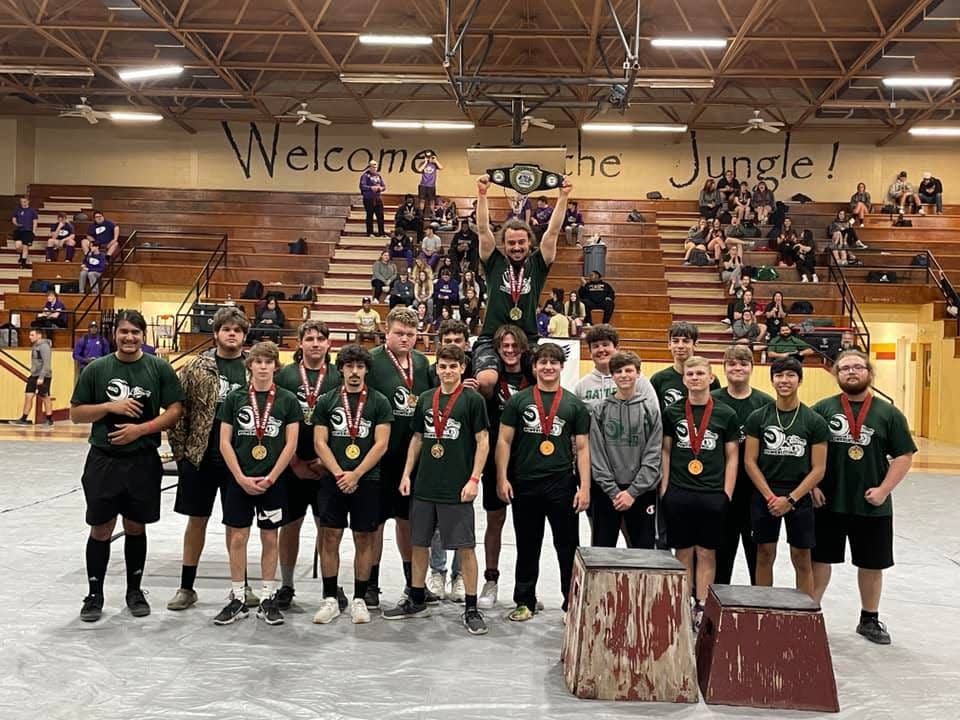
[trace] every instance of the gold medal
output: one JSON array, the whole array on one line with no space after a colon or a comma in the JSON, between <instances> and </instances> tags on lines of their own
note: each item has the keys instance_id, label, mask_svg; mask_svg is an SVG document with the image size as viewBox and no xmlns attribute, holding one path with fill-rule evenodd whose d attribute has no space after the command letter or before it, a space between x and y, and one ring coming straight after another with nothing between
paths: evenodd
<instances>
[{"instance_id":1,"label":"gold medal","mask_svg":"<svg viewBox=\"0 0 960 720\"><path fill-rule=\"evenodd\" d=\"M268 452L266 447L262 444L258 444L252 449L251 454L255 460L260 461L264 460L267 456Z\"/></svg>"},{"instance_id":2,"label":"gold medal","mask_svg":"<svg viewBox=\"0 0 960 720\"><path fill-rule=\"evenodd\" d=\"M540 443L539 448L540 453L545 456L551 456L555 451L555 447L552 441L548 440L545 440Z\"/></svg>"},{"instance_id":3,"label":"gold medal","mask_svg":"<svg viewBox=\"0 0 960 720\"><path fill-rule=\"evenodd\" d=\"M688 464L687 468L690 473L695 476L699 476L703 471L703 466L702 462L697 459L692 459Z\"/></svg>"},{"instance_id":4,"label":"gold medal","mask_svg":"<svg viewBox=\"0 0 960 720\"><path fill-rule=\"evenodd\" d=\"M509 318L514 321L517 321L521 319L523 314L521 309L518 307L512 307L509 312Z\"/></svg>"},{"instance_id":5,"label":"gold medal","mask_svg":"<svg viewBox=\"0 0 960 720\"><path fill-rule=\"evenodd\" d=\"M853 460L857 461L861 460L864 456L864 451L862 447L858 445L853 445L848 448L848 457Z\"/></svg>"},{"instance_id":6,"label":"gold medal","mask_svg":"<svg viewBox=\"0 0 960 720\"><path fill-rule=\"evenodd\" d=\"M431 454L433 458L437 459L441 459L444 454L444 449L442 445L438 442L431 447Z\"/></svg>"},{"instance_id":7,"label":"gold medal","mask_svg":"<svg viewBox=\"0 0 960 720\"><path fill-rule=\"evenodd\" d=\"M360 448L356 443L351 443L346 447L345 454L346 458L350 460L355 460L360 457L361 452Z\"/></svg>"},{"instance_id":8,"label":"gold medal","mask_svg":"<svg viewBox=\"0 0 960 720\"><path fill-rule=\"evenodd\" d=\"M417 396L411 394L407 400L407 405L412 408L414 408L417 406L418 400Z\"/></svg>"}]
</instances>

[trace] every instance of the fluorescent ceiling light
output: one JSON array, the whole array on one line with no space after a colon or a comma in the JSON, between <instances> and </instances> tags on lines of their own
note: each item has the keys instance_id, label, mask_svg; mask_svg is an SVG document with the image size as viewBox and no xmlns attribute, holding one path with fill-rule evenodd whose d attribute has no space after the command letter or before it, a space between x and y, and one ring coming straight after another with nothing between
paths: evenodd
<instances>
[{"instance_id":1,"label":"fluorescent ceiling light","mask_svg":"<svg viewBox=\"0 0 960 720\"><path fill-rule=\"evenodd\" d=\"M425 46L430 45L434 42L431 36L423 35L394 35L364 34L358 37L360 44L371 45L417 46Z\"/></svg>"},{"instance_id":2,"label":"fluorescent ceiling light","mask_svg":"<svg viewBox=\"0 0 960 720\"><path fill-rule=\"evenodd\" d=\"M706 48L725 48L728 41L724 38L694 37L690 38L684 37L663 37L651 39L651 46L662 48L691 48L695 49Z\"/></svg>"},{"instance_id":3,"label":"fluorescent ceiling light","mask_svg":"<svg viewBox=\"0 0 960 720\"><path fill-rule=\"evenodd\" d=\"M915 127L908 130L909 134L917 136L930 136L953 137L960 136L960 127Z\"/></svg>"},{"instance_id":4,"label":"fluorescent ceiling light","mask_svg":"<svg viewBox=\"0 0 960 720\"><path fill-rule=\"evenodd\" d=\"M90 77L94 76L94 72L88 68L72 68L57 66L32 66L0 65L0 73L36 75L42 77Z\"/></svg>"},{"instance_id":5,"label":"fluorescent ceiling light","mask_svg":"<svg viewBox=\"0 0 960 720\"><path fill-rule=\"evenodd\" d=\"M639 132L664 133L682 133L687 131L687 125L683 124L658 124L646 123L636 124L614 123L586 123L581 126L582 131L591 132L624 133Z\"/></svg>"},{"instance_id":6,"label":"fluorescent ceiling light","mask_svg":"<svg viewBox=\"0 0 960 720\"><path fill-rule=\"evenodd\" d=\"M475 127L474 123L466 121L423 121L415 120L411 121L403 120L374 120L372 123L373 127L383 129L416 129L439 130L461 130L472 129Z\"/></svg>"},{"instance_id":7,"label":"fluorescent ceiling light","mask_svg":"<svg viewBox=\"0 0 960 720\"><path fill-rule=\"evenodd\" d=\"M890 76L883 79L883 84L888 87L946 88L954 85L955 79L951 77L935 76Z\"/></svg>"},{"instance_id":8,"label":"fluorescent ceiling light","mask_svg":"<svg viewBox=\"0 0 960 720\"><path fill-rule=\"evenodd\" d=\"M110 112L109 116L111 120L123 122L154 122L163 120L163 115L151 113L129 112Z\"/></svg>"},{"instance_id":9,"label":"fluorescent ceiling light","mask_svg":"<svg viewBox=\"0 0 960 720\"><path fill-rule=\"evenodd\" d=\"M340 74L340 81L344 83L361 84L447 84L449 81L447 77L440 75L410 75L349 74Z\"/></svg>"},{"instance_id":10,"label":"fluorescent ceiling light","mask_svg":"<svg viewBox=\"0 0 960 720\"><path fill-rule=\"evenodd\" d=\"M185 45L181 43L155 43L154 47L159 49L170 48L180 49L185 48Z\"/></svg>"},{"instance_id":11,"label":"fluorescent ceiling light","mask_svg":"<svg viewBox=\"0 0 960 720\"><path fill-rule=\"evenodd\" d=\"M166 77L171 77L179 75L183 72L184 68L178 65L171 65L169 66L161 66L119 71L118 74L121 80L127 81L142 80Z\"/></svg>"},{"instance_id":12,"label":"fluorescent ceiling light","mask_svg":"<svg viewBox=\"0 0 960 720\"><path fill-rule=\"evenodd\" d=\"M709 78L692 78L688 79L680 78L673 79L667 78L637 78L635 82L635 86L656 89L687 88L701 88L708 89L714 87L714 81Z\"/></svg>"}]
</instances>

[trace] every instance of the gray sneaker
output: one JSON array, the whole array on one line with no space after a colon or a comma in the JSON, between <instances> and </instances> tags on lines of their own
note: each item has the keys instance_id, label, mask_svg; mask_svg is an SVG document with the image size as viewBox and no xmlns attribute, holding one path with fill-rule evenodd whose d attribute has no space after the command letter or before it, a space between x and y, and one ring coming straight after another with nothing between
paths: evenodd
<instances>
[{"instance_id":1,"label":"gray sneaker","mask_svg":"<svg viewBox=\"0 0 960 720\"><path fill-rule=\"evenodd\" d=\"M874 618L861 621L856 628L856 632L872 642L883 645L887 645L891 644L891 637L886 628L885 624Z\"/></svg>"},{"instance_id":2,"label":"gray sneaker","mask_svg":"<svg viewBox=\"0 0 960 720\"><path fill-rule=\"evenodd\" d=\"M430 611L426 604L415 604L410 598L403 598L395 608L390 609L383 611L383 617L388 620L397 620L426 617L430 616Z\"/></svg>"},{"instance_id":3,"label":"gray sneaker","mask_svg":"<svg viewBox=\"0 0 960 720\"><path fill-rule=\"evenodd\" d=\"M186 610L197 602L198 596L195 590L180 588L167 604L167 609L173 611L179 611Z\"/></svg>"},{"instance_id":4,"label":"gray sneaker","mask_svg":"<svg viewBox=\"0 0 960 720\"><path fill-rule=\"evenodd\" d=\"M461 617L464 626L470 634L475 635L487 634L488 630L482 614L475 608L468 608Z\"/></svg>"}]
</instances>

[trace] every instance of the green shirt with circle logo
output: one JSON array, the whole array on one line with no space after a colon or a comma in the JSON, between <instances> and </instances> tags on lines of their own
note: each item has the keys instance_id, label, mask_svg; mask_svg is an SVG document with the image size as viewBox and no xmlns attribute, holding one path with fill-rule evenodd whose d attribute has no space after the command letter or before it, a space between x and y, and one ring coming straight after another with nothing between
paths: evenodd
<instances>
[{"instance_id":1,"label":"green shirt with circle logo","mask_svg":"<svg viewBox=\"0 0 960 720\"><path fill-rule=\"evenodd\" d=\"M242 472L249 477L263 477L269 474L275 465L286 444L286 427L291 423L299 423L302 418L302 413L294 395L286 389L278 387L266 426L262 443L268 452L263 460L256 460L252 454L254 448L262 442L257 437L253 410L250 404L248 385L230 392L219 409L219 420L232 426L232 444ZM268 395L267 391L257 391L255 395L262 423Z\"/></svg>"},{"instance_id":2,"label":"green shirt with circle logo","mask_svg":"<svg viewBox=\"0 0 960 720\"><path fill-rule=\"evenodd\" d=\"M276 384L294 393L303 413L303 417L298 437L297 457L305 461L312 461L317 457L314 445L313 430L314 423L307 400L307 392L302 383L299 363L289 363L278 372L275 377ZM328 362L326 366L326 372L320 388L320 396L341 385L341 375L334 364ZM314 388L319 376L320 371L307 368L306 372L310 390Z\"/></svg>"},{"instance_id":3,"label":"green shirt with circle logo","mask_svg":"<svg viewBox=\"0 0 960 720\"><path fill-rule=\"evenodd\" d=\"M375 430L378 425L394 423L394 416L389 402L380 392L368 387L368 395L364 406L355 441L351 439L346 413L343 407L341 389L338 387L324 394L318 401L314 410L314 427L325 426L328 430L328 444L341 468L346 471L352 471L358 467L375 443ZM361 393L347 393L351 416L355 416ZM360 447L360 455L354 459L347 458L346 453L347 446L354 443ZM380 465L378 462L362 479L378 480L380 476Z\"/></svg>"},{"instance_id":4,"label":"green shirt with circle logo","mask_svg":"<svg viewBox=\"0 0 960 720\"><path fill-rule=\"evenodd\" d=\"M662 411L687 397L688 391L683 382L683 376L672 365L657 372L649 379L660 402ZM720 384L715 376L709 388L712 391L720 389Z\"/></svg>"},{"instance_id":5,"label":"green shirt with circle logo","mask_svg":"<svg viewBox=\"0 0 960 720\"><path fill-rule=\"evenodd\" d=\"M510 292L510 260L498 249L494 249L488 259L483 263L488 295L486 312L480 335L491 338L501 325L512 324L522 328L529 339L537 339L539 335L536 319L536 309L550 269L539 250L534 250L522 265L524 275L517 306L523 314L518 320L511 319L509 314L514 305Z\"/></svg>"},{"instance_id":6,"label":"green shirt with circle logo","mask_svg":"<svg viewBox=\"0 0 960 720\"><path fill-rule=\"evenodd\" d=\"M730 395L728 387L711 392L714 401L728 406L736 413L740 427L738 466L738 477L735 492L737 496L750 492L753 488L752 482L746 472L744 462L746 433L745 428L746 421L752 412L775 401L770 395L752 387L749 397L743 398L735 398Z\"/></svg>"},{"instance_id":7,"label":"green shirt with circle logo","mask_svg":"<svg viewBox=\"0 0 960 720\"><path fill-rule=\"evenodd\" d=\"M244 357L225 358L215 355L219 384L217 405L205 456L206 461L220 465L225 464L219 446L221 422L218 417L219 410L229 393L239 388L247 388L247 373Z\"/></svg>"},{"instance_id":8,"label":"green shirt with circle logo","mask_svg":"<svg viewBox=\"0 0 960 720\"><path fill-rule=\"evenodd\" d=\"M726 442L739 442L740 426L736 414L730 407L715 402L708 426L705 431L699 454L695 456L690 443L690 437L685 414L685 402L675 402L663 411L663 434L672 438L670 457L669 484L688 490L707 492L724 491L726 460ZM699 427L707 405L692 405L693 422ZM699 475L692 474L687 465L696 458L702 463L703 469Z\"/></svg>"},{"instance_id":9,"label":"green shirt with circle logo","mask_svg":"<svg viewBox=\"0 0 960 720\"><path fill-rule=\"evenodd\" d=\"M795 489L812 469L812 446L827 441L829 436L827 425L823 418L802 402L795 410L779 411L773 403L755 411L748 417L745 427L746 434L759 440L760 447L757 464L771 489L779 495L784 495Z\"/></svg>"}]
</instances>

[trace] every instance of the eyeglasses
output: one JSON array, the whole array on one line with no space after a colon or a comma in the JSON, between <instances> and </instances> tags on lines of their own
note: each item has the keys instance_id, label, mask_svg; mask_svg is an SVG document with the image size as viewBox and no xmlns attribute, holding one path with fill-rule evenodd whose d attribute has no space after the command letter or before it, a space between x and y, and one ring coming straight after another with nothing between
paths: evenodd
<instances>
[{"instance_id":1,"label":"eyeglasses","mask_svg":"<svg viewBox=\"0 0 960 720\"><path fill-rule=\"evenodd\" d=\"M838 368L838 373L843 374L857 373L862 372L868 370L868 366L861 364L856 365L852 365Z\"/></svg>"}]
</instances>

